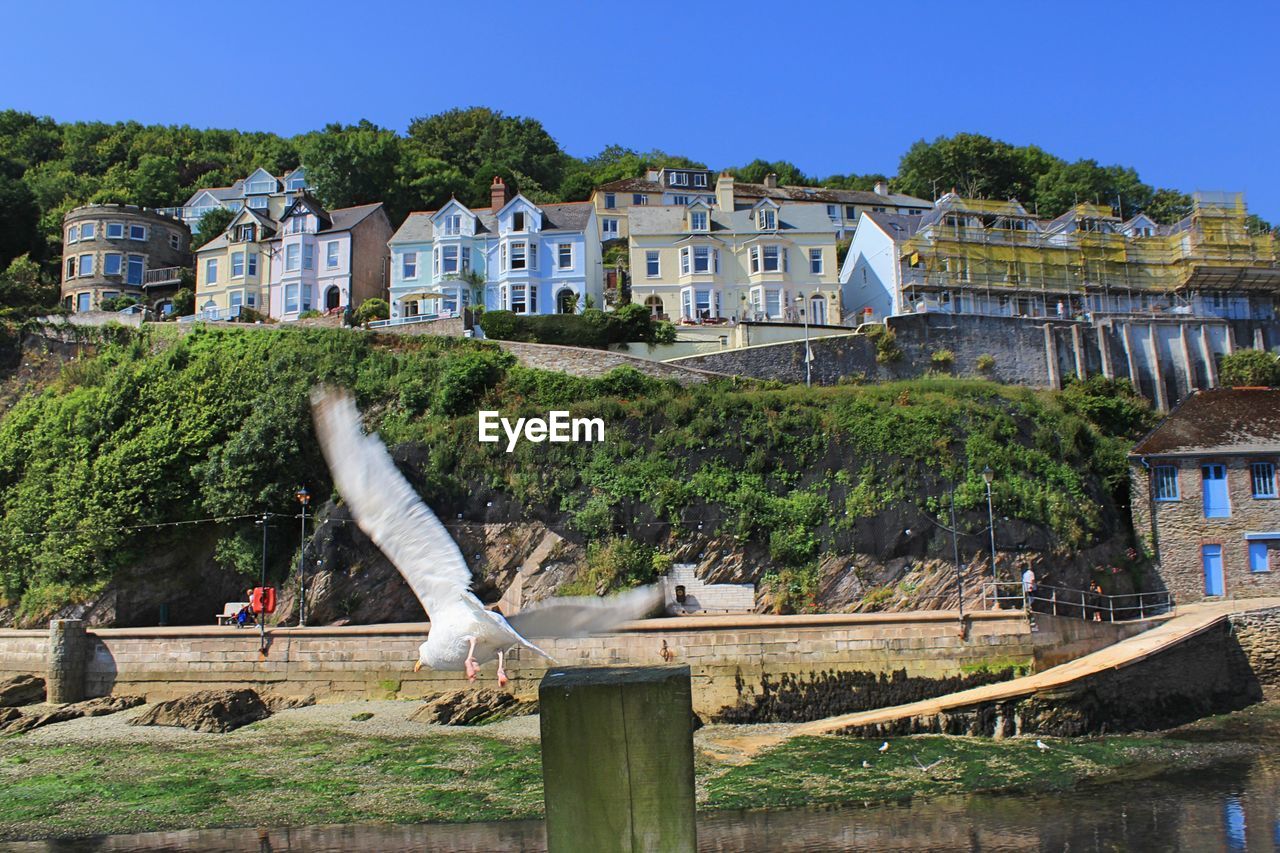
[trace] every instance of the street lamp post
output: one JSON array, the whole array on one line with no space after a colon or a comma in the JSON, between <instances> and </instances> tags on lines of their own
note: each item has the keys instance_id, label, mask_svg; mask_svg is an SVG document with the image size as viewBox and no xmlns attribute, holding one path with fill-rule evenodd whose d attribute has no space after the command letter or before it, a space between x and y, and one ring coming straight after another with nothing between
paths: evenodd
<instances>
[{"instance_id":1,"label":"street lamp post","mask_svg":"<svg viewBox=\"0 0 1280 853\"><path fill-rule=\"evenodd\" d=\"M263 591L260 594L263 605L262 611L257 614L260 631L260 649L266 654L265 627L266 614L265 607L265 591L267 580L268 519L270 518L265 512L258 523L262 525L263 533L261 571L260 587Z\"/></svg>"},{"instance_id":2,"label":"street lamp post","mask_svg":"<svg viewBox=\"0 0 1280 853\"><path fill-rule=\"evenodd\" d=\"M301 505L301 528L299 570L299 627L305 626L306 609L305 594L305 545L307 508L311 497L306 487L302 486L298 489L296 496Z\"/></svg>"},{"instance_id":3,"label":"street lamp post","mask_svg":"<svg viewBox=\"0 0 1280 853\"><path fill-rule=\"evenodd\" d=\"M994 477L994 472L988 464L983 470L982 474L985 484L988 507L989 523L990 545L992 564L993 582L998 583L998 577L996 563L997 558L995 537L992 495L992 485ZM997 587L995 595L999 595Z\"/></svg>"},{"instance_id":4,"label":"street lamp post","mask_svg":"<svg viewBox=\"0 0 1280 853\"><path fill-rule=\"evenodd\" d=\"M795 298L796 303L800 306L799 309L804 322L805 342L805 352L804 356L806 379L806 386L811 388L811 360L809 330L808 320L805 302L805 297L803 293L799 293Z\"/></svg>"}]
</instances>

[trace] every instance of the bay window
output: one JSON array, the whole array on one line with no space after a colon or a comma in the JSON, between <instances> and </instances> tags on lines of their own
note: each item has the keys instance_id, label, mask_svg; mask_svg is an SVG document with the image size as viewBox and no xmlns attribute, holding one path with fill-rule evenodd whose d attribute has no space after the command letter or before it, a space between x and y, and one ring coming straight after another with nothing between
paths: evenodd
<instances>
[{"instance_id":1,"label":"bay window","mask_svg":"<svg viewBox=\"0 0 1280 853\"><path fill-rule=\"evenodd\" d=\"M297 271L300 265L300 244L296 243L291 243L286 246L285 253L285 268L286 272Z\"/></svg>"},{"instance_id":2,"label":"bay window","mask_svg":"<svg viewBox=\"0 0 1280 853\"><path fill-rule=\"evenodd\" d=\"M244 252L233 252L231 256L231 278L242 278L244 274Z\"/></svg>"},{"instance_id":3,"label":"bay window","mask_svg":"<svg viewBox=\"0 0 1280 853\"><path fill-rule=\"evenodd\" d=\"M311 270L315 268L315 245L309 242L302 244L302 257L304 270Z\"/></svg>"},{"instance_id":4,"label":"bay window","mask_svg":"<svg viewBox=\"0 0 1280 853\"><path fill-rule=\"evenodd\" d=\"M258 256L256 252L251 252L247 254L246 260L247 264L246 269L248 276L253 277L257 276L257 266ZM252 305L252 294L250 294L250 305Z\"/></svg>"},{"instance_id":5,"label":"bay window","mask_svg":"<svg viewBox=\"0 0 1280 853\"><path fill-rule=\"evenodd\" d=\"M104 255L103 274L107 276L117 276L121 275L123 258L121 254L117 253L108 253Z\"/></svg>"},{"instance_id":6,"label":"bay window","mask_svg":"<svg viewBox=\"0 0 1280 853\"><path fill-rule=\"evenodd\" d=\"M682 247L680 250L680 271L681 275L688 275L690 272L690 247Z\"/></svg>"},{"instance_id":7,"label":"bay window","mask_svg":"<svg viewBox=\"0 0 1280 853\"><path fill-rule=\"evenodd\" d=\"M127 260L126 283L133 285L142 285L144 276L145 262L145 257L138 255L130 255Z\"/></svg>"},{"instance_id":8,"label":"bay window","mask_svg":"<svg viewBox=\"0 0 1280 853\"><path fill-rule=\"evenodd\" d=\"M284 313L297 313L299 304L299 284L287 284L284 289Z\"/></svg>"},{"instance_id":9,"label":"bay window","mask_svg":"<svg viewBox=\"0 0 1280 853\"><path fill-rule=\"evenodd\" d=\"M93 275L94 267L94 256L90 254L84 254L79 257L79 276L84 277Z\"/></svg>"},{"instance_id":10,"label":"bay window","mask_svg":"<svg viewBox=\"0 0 1280 853\"><path fill-rule=\"evenodd\" d=\"M512 242L510 245L510 270L523 270L527 268L527 261L526 254L527 244L523 242Z\"/></svg>"},{"instance_id":11,"label":"bay window","mask_svg":"<svg viewBox=\"0 0 1280 853\"><path fill-rule=\"evenodd\" d=\"M711 271L711 260L712 250L707 246L693 248L693 269L694 273L707 273Z\"/></svg>"},{"instance_id":12,"label":"bay window","mask_svg":"<svg viewBox=\"0 0 1280 853\"><path fill-rule=\"evenodd\" d=\"M441 273L446 275L451 274L456 274L458 271L458 255L459 247L455 246L443 246L441 252Z\"/></svg>"},{"instance_id":13,"label":"bay window","mask_svg":"<svg viewBox=\"0 0 1280 853\"><path fill-rule=\"evenodd\" d=\"M763 249L763 257L762 270L765 272L776 272L780 270L779 254L779 247L775 246L765 246Z\"/></svg>"}]
</instances>

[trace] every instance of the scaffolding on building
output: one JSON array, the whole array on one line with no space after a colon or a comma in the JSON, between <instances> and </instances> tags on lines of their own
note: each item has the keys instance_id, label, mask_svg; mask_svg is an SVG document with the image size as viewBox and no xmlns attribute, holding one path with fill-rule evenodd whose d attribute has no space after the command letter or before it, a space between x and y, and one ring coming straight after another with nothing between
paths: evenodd
<instances>
[{"instance_id":1,"label":"scaffolding on building","mask_svg":"<svg viewBox=\"0 0 1280 853\"><path fill-rule=\"evenodd\" d=\"M915 234L901 244L903 293L907 301L945 292L1006 300L1039 295L1047 306L1053 300L1064 301L1074 315L1092 303L1111 304L1110 297L1127 295L1135 304L1185 304L1203 292L1274 296L1280 293L1280 254L1274 234L1250 234L1243 193L1195 193L1191 214L1173 226L1146 227L1135 218L1126 223L1106 205L1079 204L1055 220L1039 220L1018 203L945 196Z\"/></svg>"}]
</instances>

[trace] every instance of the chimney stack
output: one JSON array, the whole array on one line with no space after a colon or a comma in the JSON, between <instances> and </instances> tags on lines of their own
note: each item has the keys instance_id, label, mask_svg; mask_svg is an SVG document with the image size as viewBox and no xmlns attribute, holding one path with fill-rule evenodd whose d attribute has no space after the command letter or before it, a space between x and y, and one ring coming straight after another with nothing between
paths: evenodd
<instances>
[{"instance_id":1,"label":"chimney stack","mask_svg":"<svg viewBox=\"0 0 1280 853\"><path fill-rule=\"evenodd\" d=\"M501 176L494 176L491 188L491 208L495 213L507 204L509 200L508 189Z\"/></svg>"},{"instance_id":2,"label":"chimney stack","mask_svg":"<svg viewBox=\"0 0 1280 853\"><path fill-rule=\"evenodd\" d=\"M764 185L766 188L775 189L778 187L778 177L776 173L768 173L764 179Z\"/></svg>"},{"instance_id":3,"label":"chimney stack","mask_svg":"<svg viewBox=\"0 0 1280 853\"><path fill-rule=\"evenodd\" d=\"M735 208L735 199L734 178L727 172L722 172L718 178L715 187L716 203L720 210L731 213Z\"/></svg>"},{"instance_id":4,"label":"chimney stack","mask_svg":"<svg viewBox=\"0 0 1280 853\"><path fill-rule=\"evenodd\" d=\"M881 196L888 196L889 192L887 181L883 180L877 180L874 185L874 193Z\"/></svg>"}]
</instances>

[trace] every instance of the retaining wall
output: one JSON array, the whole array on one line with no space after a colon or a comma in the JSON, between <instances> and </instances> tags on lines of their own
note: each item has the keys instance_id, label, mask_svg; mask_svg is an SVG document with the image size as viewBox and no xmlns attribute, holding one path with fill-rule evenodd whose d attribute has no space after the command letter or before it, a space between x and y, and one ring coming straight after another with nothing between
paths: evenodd
<instances>
[{"instance_id":1,"label":"retaining wall","mask_svg":"<svg viewBox=\"0 0 1280 853\"><path fill-rule=\"evenodd\" d=\"M1264 690L1269 694L1280 695L1280 607L1231 615L1230 621L1235 638L1246 657L1253 673Z\"/></svg>"},{"instance_id":2,"label":"retaining wall","mask_svg":"<svg viewBox=\"0 0 1280 853\"><path fill-rule=\"evenodd\" d=\"M910 675L941 678L984 664L1051 665L1097 649L1144 629L1151 623L1106 624L1039 616L1034 634L1022 613L978 613L968 620L964 637L954 612L904 614L682 617L647 620L615 635L539 643L563 665L583 665L683 663L692 666L695 708L705 714L736 702L740 692L759 683L762 675L802 674L829 669L887 672L905 668ZM135 694L155 702L201 689L250 685L293 695L314 694L322 701L393 696L412 698L468 686L461 673L412 672L418 645L426 639L427 624L280 629L269 632L270 650L261 657L256 630L228 628L185 628L93 629L86 634L85 696ZM0 678L20 673L46 674L49 632L0 630ZM547 664L524 650L508 666L514 692L532 698ZM481 681L493 681L493 664L483 667Z\"/></svg>"}]
</instances>

